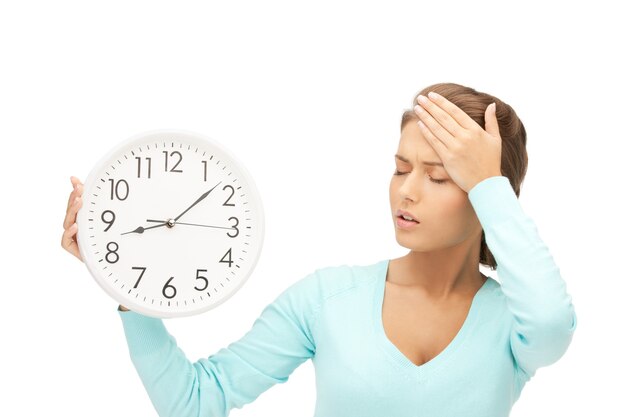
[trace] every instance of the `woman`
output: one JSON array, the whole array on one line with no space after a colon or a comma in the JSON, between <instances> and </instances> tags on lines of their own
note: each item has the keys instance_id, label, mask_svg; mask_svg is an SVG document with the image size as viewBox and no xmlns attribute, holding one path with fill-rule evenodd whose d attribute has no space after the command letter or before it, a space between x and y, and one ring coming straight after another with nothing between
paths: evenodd
<instances>
[{"instance_id":1,"label":"woman","mask_svg":"<svg viewBox=\"0 0 626 417\"><path fill-rule=\"evenodd\" d=\"M403 113L395 171L390 184L390 207L398 243L411 250L405 256L368 265L345 265L319 268L290 286L266 307L243 338L192 364L185 356L160 320L119 307L131 359L160 416L224 416L252 401L276 383L285 383L295 368L311 357L315 367L317 394L315 417L383 416L476 417L507 416L525 384L539 368L556 362L567 350L576 327L576 315L559 270L531 220L522 210L517 198L527 169L526 136L523 124L509 105L491 95L454 83L440 83L425 88L415 97L413 109ZM61 246L82 260L76 243L76 214L81 205L82 184L72 176L75 189L70 195ZM501 283L480 273L479 262L497 271Z\"/></svg>"}]
</instances>

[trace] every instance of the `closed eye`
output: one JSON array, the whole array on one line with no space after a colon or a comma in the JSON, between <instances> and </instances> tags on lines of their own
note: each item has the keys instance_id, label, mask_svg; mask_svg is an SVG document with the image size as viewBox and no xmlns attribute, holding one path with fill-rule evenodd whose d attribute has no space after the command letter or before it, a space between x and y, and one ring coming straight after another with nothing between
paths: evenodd
<instances>
[{"instance_id":1,"label":"closed eye","mask_svg":"<svg viewBox=\"0 0 626 417\"><path fill-rule=\"evenodd\" d=\"M440 184L444 183L448 180L442 180L434 179L430 177L429 178L430 180L435 183ZM401 172L396 170L393 175L402 175L406 174L405 172Z\"/></svg>"}]
</instances>

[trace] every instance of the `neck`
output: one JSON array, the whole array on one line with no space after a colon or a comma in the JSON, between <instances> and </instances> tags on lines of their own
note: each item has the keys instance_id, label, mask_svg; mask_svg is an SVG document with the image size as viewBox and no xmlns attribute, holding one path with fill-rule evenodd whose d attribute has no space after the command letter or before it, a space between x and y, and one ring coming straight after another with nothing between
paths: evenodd
<instances>
[{"instance_id":1,"label":"neck","mask_svg":"<svg viewBox=\"0 0 626 417\"><path fill-rule=\"evenodd\" d=\"M479 272L480 238L471 242L465 241L458 245L434 251L424 252L411 251L403 257L394 260L393 269L390 262L387 280L390 284L401 286L421 292L433 300L444 301L459 295L474 294L484 282L486 277Z\"/></svg>"}]
</instances>

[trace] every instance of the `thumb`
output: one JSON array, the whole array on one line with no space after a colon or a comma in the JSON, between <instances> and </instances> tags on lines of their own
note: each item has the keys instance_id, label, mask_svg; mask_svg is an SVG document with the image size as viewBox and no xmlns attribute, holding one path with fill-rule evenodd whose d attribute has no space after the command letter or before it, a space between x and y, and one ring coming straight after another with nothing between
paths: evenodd
<instances>
[{"instance_id":1,"label":"thumb","mask_svg":"<svg viewBox=\"0 0 626 417\"><path fill-rule=\"evenodd\" d=\"M491 135L499 138L500 137L497 118L496 115L496 102L492 102L487 108L485 112L485 130Z\"/></svg>"}]
</instances>

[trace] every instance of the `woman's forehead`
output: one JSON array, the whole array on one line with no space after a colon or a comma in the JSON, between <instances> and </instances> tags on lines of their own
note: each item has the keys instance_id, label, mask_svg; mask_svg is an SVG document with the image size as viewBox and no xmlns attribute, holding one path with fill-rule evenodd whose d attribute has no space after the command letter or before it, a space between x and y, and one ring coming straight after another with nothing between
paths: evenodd
<instances>
[{"instance_id":1,"label":"woman's forehead","mask_svg":"<svg viewBox=\"0 0 626 417\"><path fill-rule=\"evenodd\" d=\"M410 161L410 163L417 162L432 162L441 164L441 160L434 149L425 137L417 124L416 120L409 120L402 129L397 152L399 155Z\"/></svg>"},{"instance_id":2,"label":"woman's forehead","mask_svg":"<svg viewBox=\"0 0 626 417\"><path fill-rule=\"evenodd\" d=\"M415 139L407 138L409 139L401 139L395 156L396 160L412 164L417 162L426 165L438 165L443 163L430 144L426 143L425 140L421 142Z\"/></svg>"}]
</instances>

